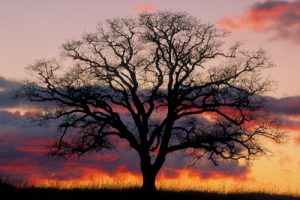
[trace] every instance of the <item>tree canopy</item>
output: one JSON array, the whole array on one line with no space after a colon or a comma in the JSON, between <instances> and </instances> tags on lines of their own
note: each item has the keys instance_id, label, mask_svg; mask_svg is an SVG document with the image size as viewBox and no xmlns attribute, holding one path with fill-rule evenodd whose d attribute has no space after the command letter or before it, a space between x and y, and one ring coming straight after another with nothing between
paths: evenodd
<instances>
[{"instance_id":1,"label":"tree canopy","mask_svg":"<svg viewBox=\"0 0 300 200\"><path fill-rule=\"evenodd\" d=\"M265 150L260 142L263 137L280 143L282 134L275 129L273 122L263 111L264 101L263 94L270 89L270 81L262 77L262 70L274 66L262 49L252 52L242 51L238 42L226 50L224 43L226 33L212 25L203 23L198 19L183 12L166 12L144 13L132 18L117 18L109 19L97 28L96 32L84 34L80 39L66 42L62 47L62 59L39 60L27 68L33 75L19 91L18 95L32 102L47 102L47 107L39 117L41 120L60 119L60 136L51 149L51 155L62 156L77 154L81 155L87 152L119 147L113 141L114 136L126 140L132 148L136 150L140 158L144 189L150 191L155 190L155 178L169 153L189 149L196 158L205 157L217 165L220 159L247 160L264 154Z\"/></svg>"}]
</instances>

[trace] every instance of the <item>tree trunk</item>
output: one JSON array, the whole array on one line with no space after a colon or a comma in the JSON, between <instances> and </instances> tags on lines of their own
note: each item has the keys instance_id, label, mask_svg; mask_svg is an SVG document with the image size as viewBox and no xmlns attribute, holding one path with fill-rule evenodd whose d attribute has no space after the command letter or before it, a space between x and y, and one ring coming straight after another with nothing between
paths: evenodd
<instances>
[{"instance_id":1,"label":"tree trunk","mask_svg":"<svg viewBox=\"0 0 300 200\"><path fill-rule=\"evenodd\" d=\"M151 163L151 158L148 153L149 152L144 152L144 154L140 154L141 164L140 162L141 171L143 179L143 183L142 188L143 192L150 193L152 193L156 191L156 188L155 184L156 176L159 170L155 170L155 168Z\"/></svg>"},{"instance_id":2,"label":"tree trunk","mask_svg":"<svg viewBox=\"0 0 300 200\"><path fill-rule=\"evenodd\" d=\"M143 192L148 193L152 193L156 191L155 180L156 182L156 177L157 173L153 172L153 169L149 168L151 169L147 172L143 172L142 170L143 182L142 188Z\"/></svg>"},{"instance_id":3,"label":"tree trunk","mask_svg":"<svg viewBox=\"0 0 300 200\"><path fill-rule=\"evenodd\" d=\"M139 153L140 159L140 163L141 171L143 179L142 191L146 193L153 193L156 191L156 187L155 183L156 181L156 177L163 164L165 160L165 155L167 154L162 154L156 158L154 164L151 164L151 157L149 154L149 153L148 149L146 149L142 152L141 150Z\"/></svg>"}]
</instances>

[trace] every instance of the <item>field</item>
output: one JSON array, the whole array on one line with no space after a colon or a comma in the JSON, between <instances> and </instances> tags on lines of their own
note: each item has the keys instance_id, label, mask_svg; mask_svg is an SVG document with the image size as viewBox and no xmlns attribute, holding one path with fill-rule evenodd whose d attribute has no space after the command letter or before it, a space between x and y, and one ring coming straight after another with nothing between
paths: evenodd
<instances>
[{"instance_id":1,"label":"field","mask_svg":"<svg viewBox=\"0 0 300 200\"><path fill-rule=\"evenodd\" d=\"M0 194L5 197L13 198L38 199L42 198L51 199L83 199L81 200L90 199L110 199L108 200L117 199L151 199L156 200L161 199L182 200L180 199L189 200L233 200L296 200L300 199L300 197L289 195L275 195L263 193L230 193L226 194L209 192L183 191L166 191L160 190L155 193L151 194L145 194L137 188L119 189L68 189L46 188L38 188L29 186L21 187L16 187L12 185L2 181L0 185Z\"/></svg>"}]
</instances>

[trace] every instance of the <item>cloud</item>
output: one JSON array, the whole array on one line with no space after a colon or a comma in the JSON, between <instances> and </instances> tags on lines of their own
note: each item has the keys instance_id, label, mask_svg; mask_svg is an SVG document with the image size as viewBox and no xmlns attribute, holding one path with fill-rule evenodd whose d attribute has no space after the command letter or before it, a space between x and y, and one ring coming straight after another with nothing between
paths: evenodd
<instances>
[{"instance_id":1,"label":"cloud","mask_svg":"<svg viewBox=\"0 0 300 200\"><path fill-rule=\"evenodd\" d=\"M25 120L33 114L28 113L21 115L5 111L0 111L0 174L11 177L15 177L27 180L41 178L45 178L61 180L70 180L79 179L83 177L87 177L94 172L102 176L113 177L117 175L131 174L133 176L138 177L140 171L138 154L124 145L114 151L105 150L99 153L90 153L85 155L79 159L63 160L65 159L54 159L46 156L47 150L47 146L54 140L57 131L55 122L50 122L41 127L38 123L29 123ZM235 162L226 161L220 162L220 166L216 167L208 160L203 160L194 167L187 166L191 163L191 159L182 152L169 155L160 175L161 178L173 176L175 178L179 178L181 173L186 170L202 179L217 178L224 178L241 179L241 177L247 177L250 171L250 167L241 165ZM116 141L117 144L122 141Z\"/></svg>"},{"instance_id":2,"label":"cloud","mask_svg":"<svg viewBox=\"0 0 300 200\"><path fill-rule=\"evenodd\" d=\"M265 98L267 101L266 106L268 110L274 113L278 114L282 114L292 116L300 116L300 96L290 96L292 97L279 98L279 99L271 97L267 97Z\"/></svg>"},{"instance_id":3,"label":"cloud","mask_svg":"<svg viewBox=\"0 0 300 200\"><path fill-rule=\"evenodd\" d=\"M294 140L294 141L296 145L300 145L300 135L298 138L297 136Z\"/></svg>"},{"instance_id":4,"label":"cloud","mask_svg":"<svg viewBox=\"0 0 300 200\"><path fill-rule=\"evenodd\" d=\"M281 98L265 97L266 102L266 106L265 107L267 111L275 115L280 121L280 126L282 129L291 130L300 130L300 96L293 96L289 97Z\"/></svg>"},{"instance_id":5,"label":"cloud","mask_svg":"<svg viewBox=\"0 0 300 200\"><path fill-rule=\"evenodd\" d=\"M132 11L135 13L152 12L154 12L158 10L158 6L154 3L148 2L150 3L140 4L132 8Z\"/></svg>"},{"instance_id":6,"label":"cloud","mask_svg":"<svg viewBox=\"0 0 300 200\"><path fill-rule=\"evenodd\" d=\"M117 174L128 174L136 177L139 172L139 159L137 153L129 149L127 145L121 145L121 148L111 151L106 150L100 153L91 153L84 156L78 160L70 160L52 159L45 156L48 144L55 138L57 131L56 127L58 122L49 122L41 126L37 123L30 122L26 119L33 117L33 113L27 112L22 113L6 111L0 109L0 174L15 177L21 177L25 179L30 179L34 176L36 178L49 178L62 180L79 179L83 177L87 177L93 173L97 173L101 176L113 177ZM160 175L161 178L170 177L179 178L182 173L187 172L192 176L196 176L202 179L222 179L227 178L241 180L246 180L249 176L252 168L248 165L240 165L239 163L227 161L221 161L219 166L213 166L211 162L205 159L201 160L195 167L188 167L192 163L189 157L180 152L175 154L169 155ZM300 96L279 99L271 97L266 97L267 101L267 107L270 112L283 116L287 127L292 127L292 121L296 125L297 121L294 122L288 117L300 116ZM12 90L19 83L0 78L0 82L3 89L0 93L0 101L7 103L2 108L14 108L20 105L16 102L9 103L10 99L1 99L6 97L3 92ZM120 140L115 142L121 144Z\"/></svg>"},{"instance_id":7,"label":"cloud","mask_svg":"<svg viewBox=\"0 0 300 200\"><path fill-rule=\"evenodd\" d=\"M287 1L280 0L276 0L272 1L268 0L269 1L258 2L252 5L244 14L240 15L235 15L223 18L218 22L218 26L234 31L239 30L246 27L250 28L255 31L272 31L273 35L272 39L289 40L300 44L300 0L296 0L291 2Z\"/></svg>"},{"instance_id":8,"label":"cloud","mask_svg":"<svg viewBox=\"0 0 300 200\"><path fill-rule=\"evenodd\" d=\"M26 180L32 179L34 177L43 178L47 177L50 178L71 179L86 176L87 171L95 170L102 171L111 176L120 170L120 166L127 166L122 168L134 174L139 172L138 155L134 152L125 147L117 151L104 151L101 153L94 153L88 154L80 159L67 160L61 159L55 159L51 158L46 155L49 150L47 147L54 141L57 134L57 122L51 122L41 125L28 120L32 115L31 113L25 113L23 116L16 112L15 113L4 111L0 111L0 175L8 176L13 178L17 177Z\"/></svg>"},{"instance_id":9,"label":"cloud","mask_svg":"<svg viewBox=\"0 0 300 200\"><path fill-rule=\"evenodd\" d=\"M138 173L139 168L137 156L134 152L124 149L112 152L103 151L102 153L94 153L88 154L78 159L74 158L69 160L61 159L56 159L45 156L48 150L47 147L51 138L41 140L42 136L38 134L33 134L29 137L25 134L23 135L10 133L10 137L0 143L0 174L6 176L14 178L17 177L26 180L30 180L34 178L53 178L63 180L73 179L81 177L87 176L88 171L96 170L112 176L120 170L120 166L126 166L122 168L131 173ZM44 134L45 138L50 136Z\"/></svg>"},{"instance_id":10,"label":"cloud","mask_svg":"<svg viewBox=\"0 0 300 200\"><path fill-rule=\"evenodd\" d=\"M9 80L5 78L0 76L0 109L14 107L20 103L14 98L14 92L18 87L18 86L20 83L16 81Z\"/></svg>"},{"instance_id":11,"label":"cloud","mask_svg":"<svg viewBox=\"0 0 300 200\"><path fill-rule=\"evenodd\" d=\"M246 179L251 171L250 166L248 165L243 165L239 163L233 161L227 160L220 160L218 166L215 166L211 161L204 157L195 163L193 161L193 157L188 156L183 152L177 152L176 154L172 154L168 157L164 167L162 168L166 170L162 172L164 175L176 177L176 176L180 176L180 169L187 169L195 175L203 179L218 178L225 178L242 179Z\"/></svg>"}]
</instances>

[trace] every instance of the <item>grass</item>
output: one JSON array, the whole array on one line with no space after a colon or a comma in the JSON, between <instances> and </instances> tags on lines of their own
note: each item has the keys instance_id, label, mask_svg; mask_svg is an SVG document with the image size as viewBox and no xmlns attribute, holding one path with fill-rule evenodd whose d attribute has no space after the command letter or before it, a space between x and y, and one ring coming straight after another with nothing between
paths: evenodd
<instances>
[{"instance_id":1,"label":"grass","mask_svg":"<svg viewBox=\"0 0 300 200\"><path fill-rule=\"evenodd\" d=\"M25 199L54 199L52 200L61 199L78 199L82 200L91 199L107 200L120 199L150 199L157 200L161 199L170 200L226 200L300 200L300 197L289 195L277 195L262 193L231 193L225 194L210 192L182 191L172 191L160 190L155 193L151 194L145 194L137 188L117 189L69 189L47 188L38 188L30 186L24 187L17 187L10 184L6 181L1 180L0 183L0 192L1 196L8 197L13 199L17 197Z\"/></svg>"}]
</instances>

